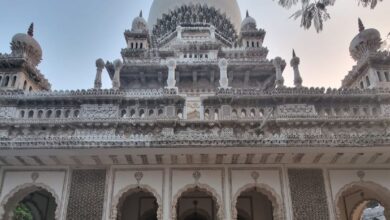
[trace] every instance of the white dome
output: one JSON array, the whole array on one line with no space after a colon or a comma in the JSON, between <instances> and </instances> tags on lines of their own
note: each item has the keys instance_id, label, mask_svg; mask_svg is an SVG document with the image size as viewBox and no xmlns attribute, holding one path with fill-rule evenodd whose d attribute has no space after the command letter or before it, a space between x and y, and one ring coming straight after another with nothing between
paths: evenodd
<instances>
[{"instance_id":1,"label":"white dome","mask_svg":"<svg viewBox=\"0 0 390 220\"><path fill-rule=\"evenodd\" d=\"M230 20L234 27L238 33L240 29L241 19L241 15L240 10L238 4L236 0L154 0L150 10L149 15L148 23L150 28L153 28L157 22L158 19L162 18L162 15L167 13L183 5L188 5L192 4L194 5L198 4L205 5L205 4L211 7L213 7L225 14Z\"/></svg>"}]
</instances>

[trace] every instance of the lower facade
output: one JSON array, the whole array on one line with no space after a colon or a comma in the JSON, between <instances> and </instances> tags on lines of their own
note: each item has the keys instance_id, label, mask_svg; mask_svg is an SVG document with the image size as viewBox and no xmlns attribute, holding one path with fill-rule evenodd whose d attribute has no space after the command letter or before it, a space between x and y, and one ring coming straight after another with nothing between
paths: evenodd
<instances>
[{"instance_id":1,"label":"lower facade","mask_svg":"<svg viewBox=\"0 0 390 220\"><path fill-rule=\"evenodd\" d=\"M360 167L306 166L281 165L275 166L229 165L211 166L184 165L180 166L141 166L79 167L1 167L0 215L3 220L13 219L16 207L22 203L34 212L34 219L79 220L95 220L99 219L110 220L190 220L194 219L207 220L255 220L259 219L270 220L326 220L330 219L351 220L372 219L390 219L390 168L378 167Z\"/></svg>"}]
</instances>

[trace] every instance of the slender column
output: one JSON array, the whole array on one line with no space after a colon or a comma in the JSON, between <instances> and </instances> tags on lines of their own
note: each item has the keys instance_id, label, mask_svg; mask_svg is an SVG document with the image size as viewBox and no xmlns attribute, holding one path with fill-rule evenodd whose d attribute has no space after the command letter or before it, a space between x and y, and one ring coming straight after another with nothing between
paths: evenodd
<instances>
[{"instance_id":1,"label":"slender column","mask_svg":"<svg viewBox=\"0 0 390 220\"><path fill-rule=\"evenodd\" d=\"M296 56L294 49L293 52L293 57L290 63L293 68L294 72L294 83L295 87L302 87L302 78L300 74L299 67L300 62L300 58Z\"/></svg>"},{"instance_id":2,"label":"slender column","mask_svg":"<svg viewBox=\"0 0 390 220\"><path fill-rule=\"evenodd\" d=\"M165 173L164 182L163 186L164 186L163 190L164 192L163 199L164 197L163 206L163 220L171 220L170 217L171 205L170 207L171 201L170 194L170 188L172 183L170 181L170 168L165 168Z\"/></svg>"},{"instance_id":3,"label":"slender column","mask_svg":"<svg viewBox=\"0 0 390 220\"><path fill-rule=\"evenodd\" d=\"M219 64L220 74L220 78L219 82L220 84L220 88L229 88L228 78L227 73L228 61L225 59L220 59Z\"/></svg>"},{"instance_id":4,"label":"slender column","mask_svg":"<svg viewBox=\"0 0 390 220\"><path fill-rule=\"evenodd\" d=\"M118 90L120 87L120 72L123 66L123 64L121 60L119 59L115 60L114 63L115 73L112 81L112 85L113 89Z\"/></svg>"},{"instance_id":5,"label":"slender column","mask_svg":"<svg viewBox=\"0 0 390 220\"><path fill-rule=\"evenodd\" d=\"M101 89L102 87L102 72L105 65L103 60L102 59L98 59L97 61L96 59L96 66L97 70L96 71L96 75L94 85L94 89Z\"/></svg>"},{"instance_id":6,"label":"slender column","mask_svg":"<svg viewBox=\"0 0 390 220\"><path fill-rule=\"evenodd\" d=\"M281 183L284 193L284 197L285 209L287 210L284 210L286 217L285 219L288 220L292 220L293 218L292 202L291 197L290 189L289 184L288 172L288 168L284 165L283 165L281 170L282 174L282 180L283 178L282 185Z\"/></svg>"},{"instance_id":7,"label":"slender column","mask_svg":"<svg viewBox=\"0 0 390 220\"><path fill-rule=\"evenodd\" d=\"M278 88L283 87L284 87L284 79L282 75L283 71L282 70L282 66L284 63L284 62L280 57L276 57L273 61L273 64L276 70L276 85Z\"/></svg>"},{"instance_id":8,"label":"slender column","mask_svg":"<svg viewBox=\"0 0 390 220\"><path fill-rule=\"evenodd\" d=\"M176 88L176 78L175 74L176 66L176 61L172 59L167 62L168 70L167 89L168 88Z\"/></svg>"},{"instance_id":9,"label":"slender column","mask_svg":"<svg viewBox=\"0 0 390 220\"><path fill-rule=\"evenodd\" d=\"M324 181L325 185L325 189L327 197L328 206L329 210L329 214L330 220L336 220L335 208L335 204L334 204L332 196L331 185L329 177L329 173L327 169L323 168Z\"/></svg>"},{"instance_id":10,"label":"slender column","mask_svg":"<svg viewBox=\"0 0 390 220\"><path fill-rule=\"evenodd\" d=\"M182 38L182 26L178 25L180 26L177 26L176 31L177 29L177 39L181 40Z\"/></svg>"}]
</instances>

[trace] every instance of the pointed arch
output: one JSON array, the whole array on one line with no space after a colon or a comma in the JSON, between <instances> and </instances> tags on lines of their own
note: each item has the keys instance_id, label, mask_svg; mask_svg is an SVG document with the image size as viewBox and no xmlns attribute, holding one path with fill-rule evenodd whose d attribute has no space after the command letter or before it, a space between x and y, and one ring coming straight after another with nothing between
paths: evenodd
<instances>
[{"instance_id":1,"label":"pointed arch","mask_svg":"<svg viewBox=\"0 0 390 220\"><path fill-rule=\"evenodd\" d=\"M282 220L285 218L284 215L283 203L281 197L276 193L274 189L266 184L260 183L252 183L244 186L239 189L235 194L232 200L232 208L231 206L232 214L232 220L236 220L238 216L237 203L239 196L243 193L252 189L255 189L260 193L264 195L271 201L273 208L273 219L276 220Z\"/></svg>"},{"instance_id":2,"label":"pointed arch","mask_svg":"<svg viewBox=\"0 0 390 220\"><path fill-rule=\"evenodd\" d=\"M171 218L172 220L176 220L177 218L177 205L179 201L180 198L184 193L189 192L196 190L203 192L211 196L215 203L217 210L217 220L223 220L225 216L224 213L224 206L222 200L220 196L216 191L215 189L208 185L207 184L195 183L196 184L191 184L187 185L179 190L172 199L171 214Z\"/></svg>"},{"instance_id":3,"label":"pointed arch","mask_svg":"<svg viewBox=\"0 0 390 220\"><path fill-rule=\"evenodd\" d=\"M377 183L370 181L356 181L345 185L339 190L335 197L334 203L335 205L337 219L342 220L342 208L341 204L343 201L343 196L347 193L356 189L357 190L359 189L373 194L378 198L373 198L369 197L364 199L367 200L372 200L377 201L382 205L384 206L385 210L385 215L386 219L390 219L390 190L387 188ZM358 204L356 204L354 209L356 209L360 203L364 202L363 200L358 202ZM349 212L348 215L350 214Z\"/></svg>"},{"instance_id":4,"label":"pointed arch","mask_svg":"<svg viewBox=\"0 0 390 220\"><path fill-rule=\"evenodd\" d=\"M154 196L156 200L158 205L157 214L157 218L158 220L162 220L163 205L161 196L151 187L147 185L139 184L141 185L135 184L126 187L120 190L112 200L111 210L110 217L111 220L116 220L118 216L118 209L120 208L121 202L129 196L135 193L140 192L146 192L150 193Z\"/></svg>"},{"instance_id":5,"label":"pointed arch","mask_svg":"<svg viewBox=\"0 0 390 220\"><path fill-rule=\"evenodd\" d=\"M54 199L56 205L55 216L55 220L59 220L60 218L61 202L60 198L54 190L49 186L45 184L41 183L28 183L21 185L17 186L10 191L3 199L0 204L0 219L8 219L7 215L15 208L20 199L28 195L29 194L39 190L44 190L48 192Z\"/></svg>"}]
</instances>

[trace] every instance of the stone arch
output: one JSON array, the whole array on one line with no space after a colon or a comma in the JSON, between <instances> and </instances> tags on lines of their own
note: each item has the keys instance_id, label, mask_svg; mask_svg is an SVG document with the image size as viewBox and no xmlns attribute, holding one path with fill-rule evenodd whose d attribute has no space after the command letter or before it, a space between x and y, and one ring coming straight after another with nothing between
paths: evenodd
<instances>
[{"instance_id":1,"label":"stone arch","mask_svg":"<svg viewBox=\"0 0 390 220\"><path fill-rule=\"evenodd\" d=\"M16 206L19 201L18 200L17 202L18 198L22 198L33 192L34 192L38 190L44 190L46 191L53 197L56 204L55 216L55 220L59 220L60 218L61 202L58 195L57 194L52 188L45 184L41 183L28 183L21 185L17 186L10 191L3 199L0 204L0 219L6 219L6 214L8 215L10 211L12 211Z\"/></svg>"},{"instance_id":2,"label":"stone arch","mask_svg":"<svg viewBox=\"0 0 390 220\"><path fill-rule=\"evenodd\" d=\"M336 216L338 220L342 220L342 214L341 203L343 199L342 199L344 194L355 189L367 190L367 191L372 193L376 195L377 198L366 198L366 200L370 200L377 201L382 205L384 206L385 210L385 215L386 219L390 219L390 190L387 188L377 183L369 181L361 181L359 182L353 182L346 185L341 188L336 195L335 200L335 202ZM365 201L363 200L357 204L355 205L354 210L356 210L359 204L360 204Z\"/></svg>"},{"instance_id":3,"label":"stone arch","mask_svg":"<svg viewBox=\"0 0 390 220\"><path fill-rule=\"evenodd\" d=\"M112 220L116 220L118 216L118 210L121 200L122 200L133 194L138 192L143 191L150 193L155 197L158 205L157 216L157 220L162 220L162 217L163 205L161 196L151 187L147 185L137 184L133 184L135 185L130 185L120 190L117 194L113 199L112 201L110 219Z\"/></svg>"},{"instance_id":4,"label":"stone arch","mask_svg":"<svg viewBox=\"0 0 390 220\"><path fill-rule=\"evenodd\" d=\"M225 215L224 214L224 206L222 200L220 196L216 191L215 189L210 186L206 184L197 183L195 184L191 184L187 185L178 191L175 195L172 200L171 213L171 218L172 220L176 220L177 218L177 212L176 208L180 198L183 194L187 192L191 192L193 190L197 190L201 192L203 192L211 196L215 203L217 210L217 220L223 220Z\"/></svg>"},{"instance_id":5,"label":"stone arch","mask_svg":"<svg viewBox=\"0 0 390 220\"><path fill-rule=\"evenodd\" d=\"M244 186L239 189L235 194L232 201L232 208L231 206L232 214L232 220L236 220L238 216L237 206L237 202L239 197L243 192L256 188L256 190L264 195L271 201L273 208L273 219L276 220L283 220L284 218L283 205L282 198L276 193L274 189L266 184L260 183L252 183Z\"/></svg>"}]
</instances>

